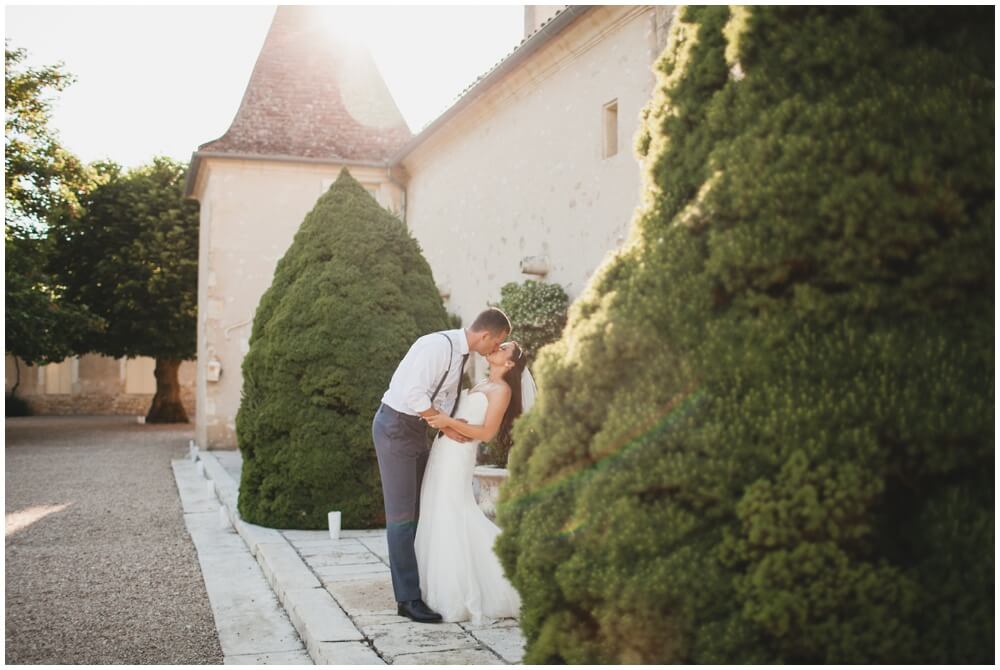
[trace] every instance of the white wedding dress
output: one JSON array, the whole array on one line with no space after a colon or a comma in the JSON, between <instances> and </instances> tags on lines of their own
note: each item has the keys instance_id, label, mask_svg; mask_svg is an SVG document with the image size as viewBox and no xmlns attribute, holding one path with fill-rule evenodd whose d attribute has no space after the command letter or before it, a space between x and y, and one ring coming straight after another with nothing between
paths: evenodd
<instances>
[{"instance_id":1,"label":"white wedding dress","mask_svg":"<svg viewBox=\"0 0 1000 670\"><path fill-rule=\"evenodd\" d=\"M485 516L475 501L472 486L478 441L460 443L440 434L433 444L422 483L415 548L423 600L447 622L471 621L478 624L494 619L519 616L520 597L504 575L493 546L500 529ZM473 425L483 425L489 400L483 392L464 390L456 417L464 419Z\"/></svg>"}]
</instances>

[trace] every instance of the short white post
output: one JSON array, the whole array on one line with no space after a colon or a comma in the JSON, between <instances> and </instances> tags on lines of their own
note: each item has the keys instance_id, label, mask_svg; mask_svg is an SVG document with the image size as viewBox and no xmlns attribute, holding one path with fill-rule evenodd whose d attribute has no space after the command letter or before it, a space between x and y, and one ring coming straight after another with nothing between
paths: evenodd
<instances>
[{"instance_id":1,"label":"short white post","mask_svg":"<svg viewBox=\"0 0 1000 670\"><path fill-rule=\"evenodd\" d=\"M211 496L215 496L215 484L214 480L208 479L206 482L206 487L207 493Z\"/></svg>"},{"instance_id":2,"label":"short white post","mask_svg":"<svg viewBox=\"0 0 1000 670\"><path fill-rule=\"evenodd\" d=\"M202 461L200 459L196 464L196 470L199 476L204 477L205 475L204 465Z\"/></svg>"},{"instance_id":3,"label":"short white post","mask_svg":"<svg viewBox=\"0 0 1000 670\"><path fill-rule=\"evenodd\" d=\"M228 528L230 524L229 519L225 505L220 505L219 510L219 518L220 528L224 529Z\"/></svg>"},{"instance_id":4,"label":"short white post","mask_svg":"<svg viewBox=\"0 0 1000 670\"><path fill-rule=\"evenodd\" d=\"M332 511L328 513L329 532L331 539L338 540L340 535L341 523L341 511Z\"/></svg>"}]
</instances>

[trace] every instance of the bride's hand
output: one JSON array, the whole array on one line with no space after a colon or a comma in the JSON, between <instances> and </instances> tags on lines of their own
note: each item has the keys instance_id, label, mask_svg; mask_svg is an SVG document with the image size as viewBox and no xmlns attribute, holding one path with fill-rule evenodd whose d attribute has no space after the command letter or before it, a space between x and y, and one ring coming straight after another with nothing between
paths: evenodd
<instances>
[{"instance_id":1,"label":"bride's hand","mask_svg":"<svg viewBox=\"0 0 1000 670\"><path fill-rule=\"evenodd\" d=\"M450 426L452 420L445 413L439 413L425 419L428 424L433 428L442 429Z\"/></svg>"},{"instance_id":2,"label":"bride's hand","mask_svg":"<svg viewBox=\"0 0 1000 670\"><path fill-rule=\"evenodd\" d=\"M441 431L444 435L454 441L460 443L465 443L471 441L471 438L465 436L455 430L452 428L445 427Z\"/></svg>"}]
</instances>

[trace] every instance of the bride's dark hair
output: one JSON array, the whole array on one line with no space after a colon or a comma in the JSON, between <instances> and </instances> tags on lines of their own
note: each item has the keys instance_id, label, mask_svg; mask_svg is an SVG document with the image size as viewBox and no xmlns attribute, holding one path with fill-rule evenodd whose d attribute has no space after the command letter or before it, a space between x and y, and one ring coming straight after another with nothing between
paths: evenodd
<instances>
[{"instance_id":1,"label":"bride's dark hair","mask_svg":"<svg viewBox=\"0 0 1000 670\"><path fill-rule=\"evenodd\" d=\"M505 454L511 446L511 429L514 421L523 412L521 381L527 358L522 348L516 342L512 342L514 351L511 357L514 366L504 375L503 379L511 387L511 398L502 420L495 440Z\"/></svg>"}]
</instances>

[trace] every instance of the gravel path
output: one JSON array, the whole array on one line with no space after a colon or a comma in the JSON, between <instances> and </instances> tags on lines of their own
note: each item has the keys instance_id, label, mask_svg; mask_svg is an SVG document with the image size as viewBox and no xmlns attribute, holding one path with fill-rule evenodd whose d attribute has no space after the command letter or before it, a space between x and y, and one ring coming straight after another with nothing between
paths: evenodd
<instances>
[{"instance_id":1,"label":"gravel path","mask_svg":"<svg viewBox=\"0 0 1000 670\"><path fill-rule=\"evenodd\" d=\"M170 460L185 457L194 426L136 425L134 417L31 417L6 420L6 543L6 662L10 664L222 664L223 658L195 549L187 532Z\"/></svg>"}]
</instances>

